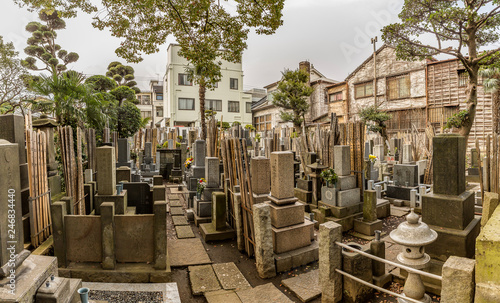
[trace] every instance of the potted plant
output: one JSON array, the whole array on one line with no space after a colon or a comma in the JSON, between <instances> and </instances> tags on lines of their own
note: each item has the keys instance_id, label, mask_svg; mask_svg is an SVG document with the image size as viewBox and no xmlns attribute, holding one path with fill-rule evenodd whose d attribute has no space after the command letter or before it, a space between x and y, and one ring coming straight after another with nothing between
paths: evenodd
<instances>
[{"instance_id":1,"label":"potted plant","mask_svg":"<svg viewBox=\"0 0 500 303\"><path fill-rule=\"evenodd\" d=\"M333 168L328 168L324 170L323 170L320 175L322 179L326 182L326 186L331 188L336 186L338 179L338 177Z\"/></svg>"},{"instance_id":2,"label":"potted plant","mask_svg":"<svg viewBox=\"0 0 500 303\"><path fill-rule=\"evenodd\" d=\"M202 178L198 181L197 188L197 199L201 199L201 197L205 188L207 184L205 179L203 178Z\"/></svg>"}]
</instances>

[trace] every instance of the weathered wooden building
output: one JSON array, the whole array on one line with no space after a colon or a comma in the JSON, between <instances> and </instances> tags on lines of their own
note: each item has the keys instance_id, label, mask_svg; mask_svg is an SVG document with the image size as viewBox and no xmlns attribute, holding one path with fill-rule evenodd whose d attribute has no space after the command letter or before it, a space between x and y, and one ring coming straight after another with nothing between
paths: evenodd
<instances>
[{"instance_id":1,"label":"weathered wooden building","mask_svg":"<svg viewBox=\"0 0 500 303\"><path fill-rule=\"evenodd\" d=\"M348 86L346 81L338 83L326 87L326 91L328 98L328 113L335 113L338 119L339 123L346 123L349 119L348 94Z\"/></svg>"},{"instance_id":2,"label":"weathered wooden building","mask_svg":"<svg viewBox=\"0 0 500 303\"><path fill-rule=\"evenodd\" d=\"M327 96L326 87L337 82L337 81L327 78L320 72L308 61L303 61L299 63L299 68L307 71L309 75L309 83L314 90L312 94L308 99L310 106L309 110L305 117L306 124L310 124L319 120L324 116L327 116L329 108L329 104ZM293 127L293 124L289 122L283 122L280 117L280 113L282 109L273 105L273 93L276 91L279 81L278 81L266 86L267 96L256 103L252 105L253 123L257 131L262 132L269 131L279 126L284 127Z\"/></svg>"},{"instance_id":3,"label":"weathered wooden building","mask_svg":"<svg viewBox=\"0 0 500 303\"><path fill-rule=\"evenodd\" d=\"M389 133L399 131L410 130L414 127L421 130L425 128L426 88L426 61L407 61L397 60L394 48L388 45L384 45L368 58L346 78L347 88L347 110L350 121L355 121L359 120L358 112L362 109L375 104L381 109L391 114L392 118L387 124ZM335 108L331 107L332 112L336 112Z\"/></svg>"},{"instance_id":4,"label":"weathered wooden building","mask_svg":"<svg viewBox=\"0 0 500 303\"><path fill-rule=\"evenodd\" d=\"M427 123L433 124L438 133L449 117L458 112L467 109L466 100L467 99L466 92L468 79L468 75L458 58L427 63ZM488 134L491 135L493 127L492 120L492 97L490 93L485 93L481 78L479 82L477 93L478 102L475 119L469 137L469 146L473 146L476 138L480 139L481 145Z\"/></svg>"}]
</instances>

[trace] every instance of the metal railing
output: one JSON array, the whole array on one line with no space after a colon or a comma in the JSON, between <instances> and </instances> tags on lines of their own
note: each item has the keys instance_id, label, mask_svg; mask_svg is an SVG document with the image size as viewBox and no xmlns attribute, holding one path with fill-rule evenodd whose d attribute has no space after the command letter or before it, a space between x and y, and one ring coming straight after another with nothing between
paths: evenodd
<instances>
[{"instance_id":1,"label":"metal railing","mask_svg":"<svg viewBox=\"0 0 500 303\"><path fill-rule=\"evenodd\" d=\"M376 261L391 265L400 268L409 272L417 274L441 281L442 281L442 276L437 275L427 272L410 267L399 263L384 259L379 257L355 248L346 244L336 241L335 244L340 247L353 252L358 253L363 256L367 257ZM334 269L338 273L364 285L368 286L377 290L391 295L397 297L402 298L409 302L420 303L423 302L416 299L410 298L402 294L399 294L375 285L371 283L365 281L339 269Z\"/></svg>"}]
</instances>

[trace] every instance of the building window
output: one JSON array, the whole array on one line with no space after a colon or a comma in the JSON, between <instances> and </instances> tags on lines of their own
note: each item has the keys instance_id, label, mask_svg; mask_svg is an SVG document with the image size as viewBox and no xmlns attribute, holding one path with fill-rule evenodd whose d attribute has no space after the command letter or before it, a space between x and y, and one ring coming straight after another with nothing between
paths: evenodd
<instances>
[{"instance_id":1,"label":"building window","mask_svg":"<svg viewBox=\"0 0 500 303\"><path fill-rule=\"evenodd\" d=\"M458 86L461 87L467 86L468 78L468 72L467 74L466 70L458 70Z\"/></svg>"},{"instance_id":2,"label":"building window","mask_svg":"<svg viewBox=\"0 0 500 303\"><path fill-rule=\"evenodd\" d=\"M240 103L237 101L228 101L228 112L236 112L236 113L240 112Z\"/></svg>"},{"instance_id":3,"label":"building window","mask_svg":"<svg viewBox=\"0 0 500 303\"><path fill-rule=\"evenodd\" d=\"M238 88L238 79L236 78L230 78L230 89L237 90Z\"/></svg>"},{"instance_id":4,"label":"building window","mask_svg":"<svg viewBox=\"0 0 500 303\"><path fill-rule=\"evenodd\" d=\"M189 76L190 75L186 74L179 73L178 78L178 84L180 85L187 86L191 86L192 84L193 83L189 80Z\"/></svg>"},{"instance_id":5,"label":"building window","mask_svg":"<svg viewBox=\"0 0 500 303\"><path fill-rule=\"evenodd\" d=\"M141 116L143 119L146 118L151 118L152 114L151 116L151 111L141 111Z\"/></svg>"},{"instance_id":6,"label":"building window","mask_svg":"<svg viewBox=\"0 0 500 303\"><path fill-rule=\"evenodd\" d=\"M254 127L255 127L257 131L262 131L271 130L272 128L271 114L267 114L269 115L265 115L257 117L254 118Z\"/></svg>"},{"instance_id":7,"label":"building window","mask_svg":"<svg viewBox=\"0 0 500 303\"><path fill-rule=\"evenodd\" d=\"M157 94L156 95L156 100L161 100L159 101L163 100L163 94L161 93Z\"/></svg>"},{"instance_id":8,"label":"building window","mask_svg":"<svg viewBox=\"0 0 500 303\"><path fill-rule=\"evenodd\" d=\"M251 113L252 111L251 106L252 108L252 102L246 102L246 113Z\"/></svg>"},{"instance_id":9,"label":"building window","mask_svg":"<svg viewBox=\"0 0 500 303\"><path fill-rule=\"evenodd\" d=\"M222 100L212 100L206 99L205 102L205 110L222 111Z\"/></svg>"},{"instance_id":10,"label":"building window","mask_svg":"<svg viewBox=\"0 0 500 303\"><path fill-rule=\"evenodd\" d=\"M364 83L355 85L355 98L361 98L373 96L373 82L368 82Z\"/></svg>"},{"instance_id":11,"label":"building window","mask_svg":"<svg viewBox=\"0 0 500 303\"><path fill-rule=\"evenodd\" d=\"M194 110L195 108L195 102L194 104L195 99L191 98L180 98L178 99L179 103L179 110Z\"/></svg>"},{"instance_id":12,"label":"building window","mask_svg":"<svg viewBox=\"0 0 500 303\"><path fill-rule=\"evenodd\" d=\"M163 117L163 106L160 106L156 107L156 116L159 117Z\"/></svg>"},{"instance_id":13,"label":"building window","mask_svg":"<svg viewBox=\"0 0 500 303\"><path fill-rule=\"evenodd\" d=\"M336 92L329 95L329 101L331 102L342 101L343 99L343 93L341 90L340 92Z\"/></svg>"},{"instance_id":14,"label":"building window","mask_svg":"<svg viewBox=\"0 0 500 303\"><path fill-rule=\"evenodd\" d=\"M387 78L387 96L388 100L391 100L403 98L410 97L410 74L406 74L398 76Z\"/></svg>"}]
</instances>

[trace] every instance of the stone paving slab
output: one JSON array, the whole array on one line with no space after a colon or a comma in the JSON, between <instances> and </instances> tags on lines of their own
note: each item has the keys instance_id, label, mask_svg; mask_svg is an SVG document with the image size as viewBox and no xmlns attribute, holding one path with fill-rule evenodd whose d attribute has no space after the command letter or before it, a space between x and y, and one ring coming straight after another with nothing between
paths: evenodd
<instances>
[{"instance_id":1,"label":"stone paving slab","mask_svg":"<svg viewBox=\"0 0 500 303\"><path fill-rule=\"evenodd\" d=\"M170 207L182 207L183 205L183 203L179 200L170 200L169 203Z\"/></svg>"},{"instance_id":2,"label":"stone paving slab","mask_svg":"<svg viewBox=\"0 0 500 303\"><path fill-rule=\"evenodd\" d=\"M201 265L199 266L189 266L188 268L190 281L193 295L203 295L203 293L217 290L221 289L219 282L211 265Z\"/></svg>"},{"instance_id":3,"label":"stone paving slab","mask_svg":"<svg viewBox=\"0 0 500 303\"><path fill-rule=\"evenodd\" d=\"M184 215L184 213L182 207L178 206L171 206L170 209L170 213L172 216L183 215Z\"/></svg>"},{"instance_id":4,"label":"stone paving slab","mask_svg":"<svg viewBox=\"0 0 500 303\"><path fill-rule=\"evenodd\" d=\"M181 226L175 226L175 228L177 236L178 239L193 238L195 238L195 236L192 230L191 226L187 225L183 225Z\"/></svg>"},{"instance_id":5,"label":"stone paving slab","mask_svg":"<svg viewBox=\"0 0 500 303\"><path fill-rule=\"evenodd\" d=\"M307 302L313 300L321 295L321 289L319 283L319 270L312 270L312 271L298 275L298 276L287 279L281 281L284 286L290 289L290 291L296 295L302 302Z\"/></svg>"},{"instance_id":6,"label":"stone paving slab","mask_svg":"<svg viewBox=\"0 0 500 303\"><path fill-rule=\"evenodd\" d=\"M206 299L208 303L241 303L241 301L236 293L232 290L217 290L219 291L208 292L204 294Z\"/></svg>"},{"instance_id":7,"label":"stone paving slab","mask_svg":"<svg viewBox=\"0 0 500 303\"><path fill-rule=\"evenodd\" d=\"M211 263L210 257L208 255L201 241L202 240L198 238L189 239L168 240L168 254L170 262L170 267L179 267L193 265L207 264Z\"/></svg>"},{"instance_id":8,"label":"stone paving slab","mask_svg":"<svg viewBox=\"0 0 500 303\"><path fill-rule=\"evenodd\" d=\"M242 290L236 292L240 299L242 303L268 302L279 303L293 303L290 299L271 283L266 284L262 285L250 289Z\"/></svg>"},{"instance_id":9,"label":"stone paving slab","mask_svg":"<svg viewBox=\"0 0 500 303\"><path fill-rule=\"evenodd\" d=\"M227 263L221 263L213 264L212 266L221 285L223 289L228 290L234 290L247 289L252 287L235 264L232 262Z\"/></svg>"},{"instance_id":10,"label":"stone paving slab","mask_svg":"<svg viewBox=\"0 0 500 303\"><path fill-rule=\"evenodd\" d=\"M409 215L410 209L407 207L397 207L393 205L391 205L390 211L390 215L399 217L406 216L408 213Z\"/></svg>"},{"instance_id":11,"label":"stone paving slab","mask_svg":"<svg viewBox=\"0 0 500 303\"><path fill-rule=\"evenodd\" d=\"M176 187L171 187L170 190L172 194L180 194L184 191L179 191L178 188L178 186L174 186Z\"/></svg>"},{"instance_id":12,"label":"stone paving slab","mask_svg":"<svg viewBox=\"0 0 500 303\"><path fill-rule=\"evenodd\" d=\"M174 226L183 225L189 225L189 224L185 216L172 216L172 219Z\"/></svg>"}]
</instances>

